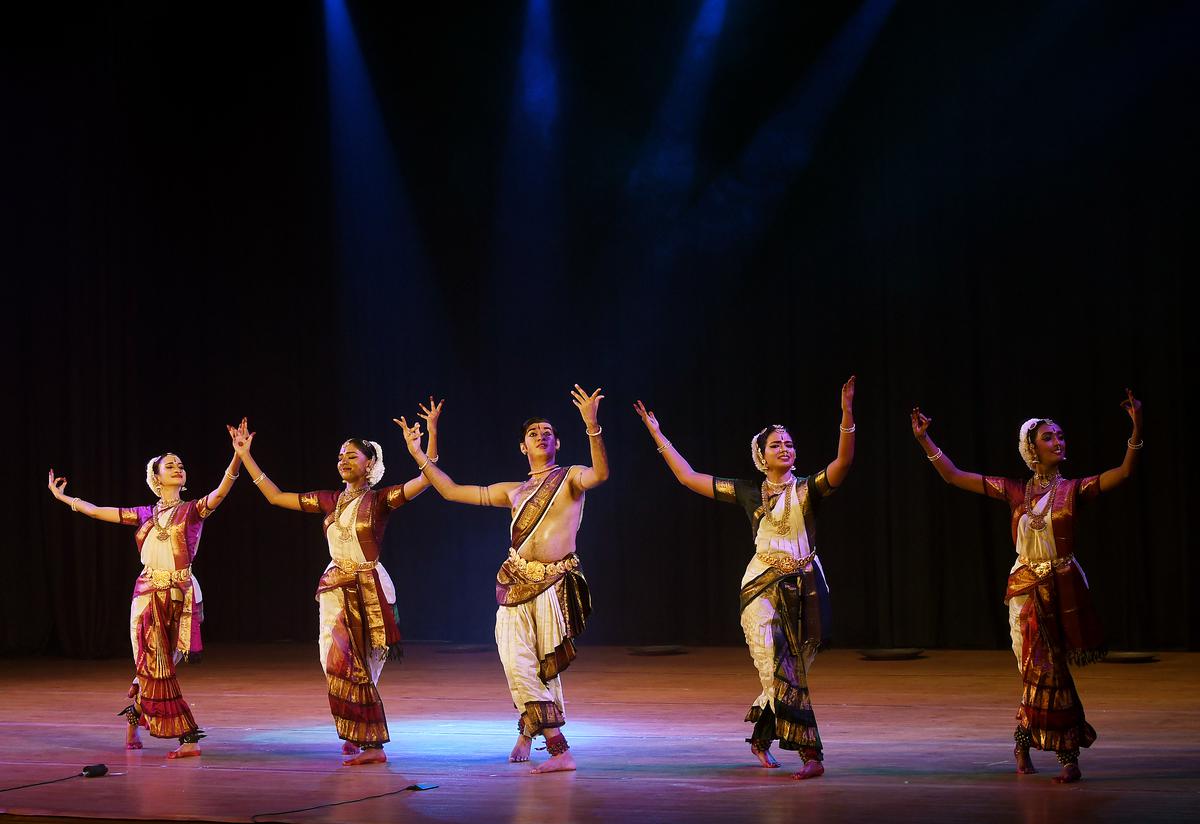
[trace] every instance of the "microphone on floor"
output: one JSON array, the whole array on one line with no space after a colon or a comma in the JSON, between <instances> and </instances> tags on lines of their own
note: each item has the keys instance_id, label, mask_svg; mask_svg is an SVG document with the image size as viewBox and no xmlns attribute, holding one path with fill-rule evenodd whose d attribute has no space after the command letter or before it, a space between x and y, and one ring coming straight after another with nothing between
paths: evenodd
<instances>
[{"instance_id":1,"label":"microphone on floor","mask_svg":"<svg viewBox=\"0 0 1200 824\"><path fill-rule=\"evenodd\" d=\"M108 772L108 767L104 764L97 764L93 765L88 765L83 768L80 774L85 777L100 777L106 775Z\"/></svg>"}]
</instances>

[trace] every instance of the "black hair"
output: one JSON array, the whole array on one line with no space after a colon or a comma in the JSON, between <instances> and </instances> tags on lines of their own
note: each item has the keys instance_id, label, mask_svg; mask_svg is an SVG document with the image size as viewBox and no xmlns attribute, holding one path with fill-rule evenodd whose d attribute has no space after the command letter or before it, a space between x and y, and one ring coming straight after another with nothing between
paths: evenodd
<instances>
[{"instance_id":1,"label":"black hair","mask_svg":"<svg viewBox=\"0 0 1200 824\"><path fill-rule=\"evenodd\" d=\"M370 459L374 459L377 457L375 448L368 439L349 438L345 443L352 444Z\"/></svg>"},{"instance_id":2,"label":"black hair","mask_svg":"<svg viewBox=\"0 0 1200 824\"><path fill-rule=\"evenodd\" d=\"M520 435L521 439L523 440L530 426L539 423L548 423L557 438L557 433L552 422L548 419L543 417L531 417L522 424Z\"/></svg>"},{"instance_id":3,"label":"black hair","mask_svg":"<svg viewBox=\"0 0 1200 824\"><path fill-rule=\"evenodd\" d=\"M776 427L778 425L770 425L761 434L756 437L756 442L760 451L765 451L766 447L766 443L772 433L778 431ZM779 426L779 428L785 431L790 435L790 427L786 426Z\"/></svg>"},{"instance_id":4,"label":"black hair","mask_svg":"<svg viewBox=\"0 0 1200 824\"><path fill-rule=\"evenodd\" d=\"M1057 426L1057 423L1051 419L1038 419L1028 430L1026 434L1026 438L1029 443L1035 449L1034 453L1036 456L1036 443L1037 433L1041 426L1048 424L1053 424Z\"/></svg>"},{"instance_id":5,"label":"black hair","mask_svg":"<svg viewBox=\"0 0 1200 824\"><path fill-rule=\"evenodd\" d=\"M169 454L174 455L178 458L179 456L175 453L168 451L163 453L157 458L154 461L152 468L153 474L156 475L161 472L161 464L164 457Z\"/></svg>"}]
</instances>

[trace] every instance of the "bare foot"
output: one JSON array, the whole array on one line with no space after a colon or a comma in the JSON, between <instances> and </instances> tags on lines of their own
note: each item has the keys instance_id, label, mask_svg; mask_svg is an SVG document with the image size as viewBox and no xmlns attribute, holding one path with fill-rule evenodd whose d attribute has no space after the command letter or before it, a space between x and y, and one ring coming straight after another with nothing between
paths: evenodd
<instances>
[{"instance_id":1,"label":"bare foot","mask_svg":"<svg viewBox=\"0 0 1200 824\"><path fill-rule=\"evenodd\" d=\"M530 753L533 739L519 733L517 741L512 750L509 757L509 762L528 762L530 758Z\"/></svg>"},{"instance_id":2,"label":"bare foot","mask_svg":"<svg viewBox=\"0 0 1200 824\"><path fill-rule=\"evenodd\" d=\"M344 755L351 756L359 754L362 749L352 742L348 741L345 741L342 746L342 752Z\"/></svg>"},{"instance_id":3,"label":"bare foot","mask_svg":"<svg viewBox=\"0 0 1200 824\"><path fill-rule=\"evenodd\" d=\"M343 760L343 766L355 766L376 763L382 763L388 761L382 748L369 748L364 750L354 757Z\"/></svg>"},{"instance_id":4,"label":"bare foot","mask_svg":"<svg viewBox=\"0 0 1200 824\"><path fill-rule=\"evenodd\" d=\"M127 724L126 739L125 746L127 750L139 750L143 748L143 744L141 740L139 728L137 725Z\"/></svg>"},{"instance_id":5,"label":"bare foot","mask_svg":"<svg viewBox=\"0 0 1200 824\"><path fill-rule=\"evenodd\" d=\"M576 763L569 750L552 757L540 765L530 770L531 774L540 774L561 771L572 771L576 770Z\"/></svg>"},{"instance_id":6,"label":"bare foot","mask_svg":"<svg viewBox=\"0 0 1200 824\"><path fill-rule=\"evenodd\" d=\"M779 768L779 764L770 751L769 747L761 750L757 748L752 743L751 748L751 752L757 757L760 762L762 767L767 768Z\"/></svg>"},{"instance_id":7,"label":"bare foot","mask_svg":"<svg viewBox=\"0 0 1200 824\"><path fill-rule=\"evenodd\" d=\"M796 780L804 780L819 777L823 775L825 771L821 761L812 760L804 764L801 770L793 774L792 778Z\"/></svg>"},{"instance_id":8,"label":"bare foot","mask_svg":"<svg viewBox=\"0 0 1200 824\"><path fill-rule=\"evenodd\" d=\"M1077 764L1071 763L1063 766L1060 774L1052 779L1054 783L1064 784L1077 782L1083 777Z\"/></svg>"},{"instance_id":9,"label":"bare foot","mask_svg":"<svg viewBox=\"0 0 1200 824\"><path fill-rule=\"evenodd\" d=\"M1016 770L1017 774L1035 774L1037 771L1032 762L1028 749L1015 748L1014 753L1016 761Z\"/></svg>"},{"instance_id":10,"label":"bare foot","mask_svg":"<svg viewBox=\"0 0 1200 824\"><path fill-rule=\"evenodd\" d=\"M201 749L197 743L181 744L176 750L170 751L167 755L167 759L178 759L192 757L197 757L201 755Z\"/></svg>"}]
</instances>

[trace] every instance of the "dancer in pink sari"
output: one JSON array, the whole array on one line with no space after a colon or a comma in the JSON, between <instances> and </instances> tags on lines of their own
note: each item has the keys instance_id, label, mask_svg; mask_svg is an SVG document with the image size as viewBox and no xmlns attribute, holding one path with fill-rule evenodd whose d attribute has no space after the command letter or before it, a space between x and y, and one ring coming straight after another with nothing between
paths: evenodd
<instances>
[{"instance_id":1,"label":"dancer in pink sari","mask_svg":"<svg viewBox=\"0 0 1200 824\"><path fill-rule=\"evenodd\" d=\"M179 686L175 666L181 661L198 659L202 648L200 627L203 619L203 598L199 582L190 569L197 552L204 521L228 494L242 464L235 453L219 485L206 496L186 501L181 498L187 478L182 460L170 451L151 459L146 466L146 483L159 499L154 505L134 507L102 507L66 494L67 477L58 477L50 469L48 486L53 496L76 512L98 520L135 527L135 540L144 569L135 582L131 606L130 629L136 676L127 694L134 701L119 713L127 719L126 748L142 749L139 728L146 728L153 738L177 738L180 746L167 754L170 759L202 755L197 741L206 736L197 724Z\"/></svg>"}]
</instances>

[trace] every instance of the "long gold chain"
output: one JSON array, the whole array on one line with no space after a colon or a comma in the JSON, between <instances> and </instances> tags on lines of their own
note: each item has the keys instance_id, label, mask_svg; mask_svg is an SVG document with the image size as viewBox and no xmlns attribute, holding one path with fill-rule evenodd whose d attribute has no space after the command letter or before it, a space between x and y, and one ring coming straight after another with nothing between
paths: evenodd
<instances>
[{"instance_id":1,"label":"long gold chain","mask_svg":"<svg viewBox=\"0 0 1200 824\"><path fill-rule=\"evenodd\" d=\"M791 530L790 517L792 501L792 492L795 483L794 479L784 485L781 493L784 497L784 508L780 519L776 520L773 516L769 502L770 482L765 479L761 488L763 518L775 531L779 536L787 536Z\"/></svg>"},{"instance_id":2,"label":"long gold chain","mask_svg":"<svg viewBox=\"0 0 1200 824\"><path fill-rule=\"evenodd\" d=\"M161 500L155 505L152 517L152 521L160 541L168 541L171 535L170 526L174 511L182 502L181 500L169 505L165 505ZM160 524L159 517L163 512L170 513L167 518L165 524Z\"/></svg>"},{"instance_id":3,"label":"long gold chain","mask_svg":"<svg viewBox=\"0 0 1200 824\"><path fill-rule=\"evenodd\" d=\"M1048 503L1041 513L1034 512L1033 487L1034 481L1033 477L1028 481L1025 497L1025 507L1029 520L1029 525L1031 529L1038 531L1044 530L1046 526L1046 517L1052 513L1058 482L1061 476L1055 475L1051 482Z\"/></svg>"},{"instance_id":4,"label":"long gold chain","mask_svg":"<svg viewBox=\"0 0 1200 824\"><path fill-rule=\"evenodd\" d=\"M344 491L340 494L336 507L334 525L337 529L342 543L350 542L353 535L352 527L344 526L341 522L341 516L351 503L361 497L369 490L370 486L365 486L348 493Z\"/></svg>"}]
</instances>

